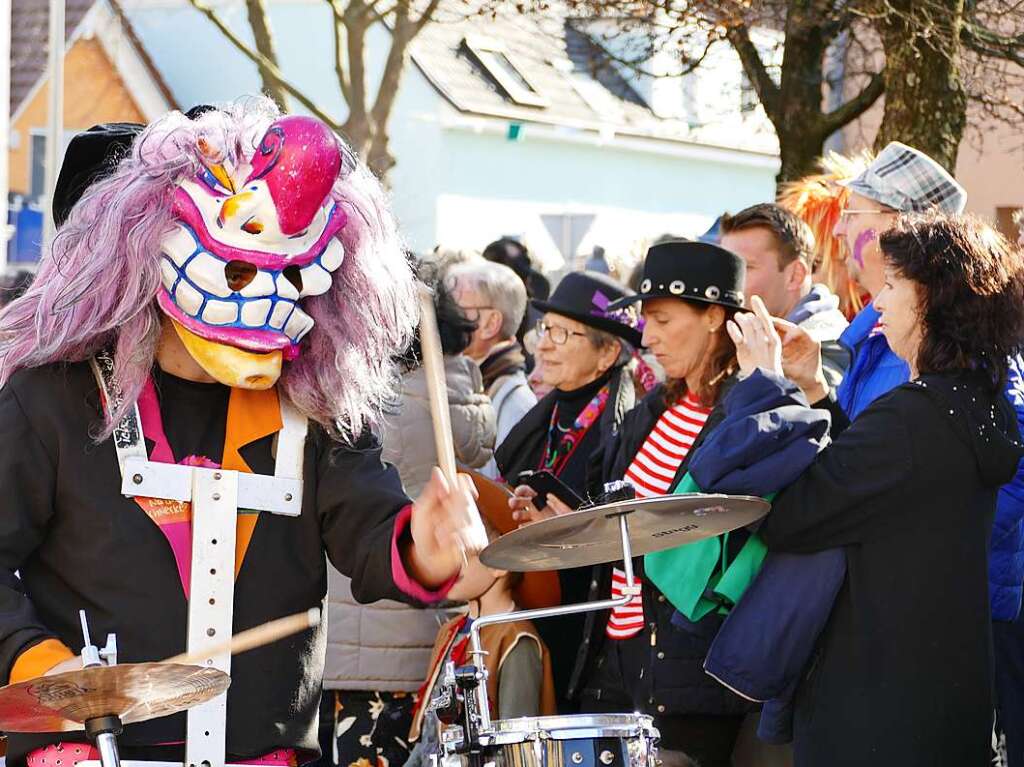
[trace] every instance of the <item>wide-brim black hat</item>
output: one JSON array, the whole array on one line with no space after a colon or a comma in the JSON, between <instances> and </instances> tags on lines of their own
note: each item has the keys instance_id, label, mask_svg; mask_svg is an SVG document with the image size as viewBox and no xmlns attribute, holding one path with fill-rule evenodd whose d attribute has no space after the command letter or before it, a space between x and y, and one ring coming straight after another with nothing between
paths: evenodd
<instances>
[{"instance_id":1,"label":"wide-brim black hat","mask_svg":"<svg viewBox=\"0 0 1024 767\"><path fill-rule=\"evenodd\" d=\"M68 146L55 187L52 204L53 217L57 226L62 225L87 188L100 178L113 171L119 161L129 153L132 144L145 126L134 123L110 123L97 125L75 135Z\"/></svg>"},{"instance_id":2,"label":"wide-brim black hat","mask_svg":"<svg viewBox=\"0 0 1024 767\"><path fill-rule=\"evenodd\" d=\"M639 301L665 297L718 305L739 309L744 308L745 273L746 265L742 258L728 250L712 243L688 241L669 241L650 247L645 258L638 292L615 302L612 309L624 307Z\"/></svg>"},{"instance_id":3,"label":"wide-brim black hat","mask_svg":"<svg viewBox=\"0 0 1024 767\"><path fill-rule=\"evenodd\" d=\"M548 300L534 300L530 303L540 311L560 314L599 330L608 332L627 341L634 346L639 346L642 334L638 326L639 317L632 309L613 309L612 304L632 295L632 291L608 276L597 272L571 272L562 279Z\"/></svg>"}]
</instances>

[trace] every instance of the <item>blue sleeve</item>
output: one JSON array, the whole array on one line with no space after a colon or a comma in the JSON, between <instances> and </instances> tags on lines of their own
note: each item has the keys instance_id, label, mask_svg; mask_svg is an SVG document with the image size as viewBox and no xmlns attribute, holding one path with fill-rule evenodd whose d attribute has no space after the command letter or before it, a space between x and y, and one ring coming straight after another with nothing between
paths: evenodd
<instances>
[{"instance_id":1,"label":"blue sleeve","mask_svg":"<svg viewBox=\"0 0 1024 767\"><path fill-rule=\"evenodd\" d=\"M1015 620L1021 605L1022 581L1024 581L1024 461L1022 461L1013 480L1002 487L999 493L990 544L989 572L992 615L993 620L1010 621ZM1005 394L1016 413L1019 427L1024 431L1024 361L1020 357L1010 358Z\"/></svg>"}]
</instances>

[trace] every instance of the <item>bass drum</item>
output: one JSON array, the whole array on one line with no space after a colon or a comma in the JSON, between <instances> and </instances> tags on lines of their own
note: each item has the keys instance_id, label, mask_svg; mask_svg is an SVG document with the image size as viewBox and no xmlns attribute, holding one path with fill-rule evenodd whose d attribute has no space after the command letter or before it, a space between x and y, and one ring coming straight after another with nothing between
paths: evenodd
<instances>
[{"instance_id":1,"label":"bass drum","mask_svg":"<svg viewBox=\"0 0 1024 767\"><path fill-rule=\"evenodd\" d=\"M515 719L494 721L486 737L484 764L499 767L656 767L656 748L659 735L651 717L634 714L604 714L600 715L573 715Z\"/></svg>"}]
</instances>

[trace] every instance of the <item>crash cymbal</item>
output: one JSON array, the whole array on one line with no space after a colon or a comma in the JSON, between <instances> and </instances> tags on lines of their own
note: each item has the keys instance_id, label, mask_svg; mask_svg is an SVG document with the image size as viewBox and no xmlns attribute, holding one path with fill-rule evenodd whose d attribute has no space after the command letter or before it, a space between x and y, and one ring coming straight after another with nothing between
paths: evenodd
<instances>
[{"instance_id":1,"label":"crash cymbal","mask_svg":"<svg viewBox=\"0 0 1024 767\"><path fill-rule=\"evenodd\" d=\"M0 730L7 732L62 732L82 730L86 721L95 717L113 715L119 717L124 724L148 720L181 712L212 699L229 688L230 677L219 670L188 665L161 663L142 663L93 667L47 676L0 688Z\"/></svg>"},{"instance_id":2,"label":"crash cymbal","mask_svg":"<svg viewBox=\"0 0 1024 767\"><path fill-rule=\"evenodd\" d=\"M671 548L718 535L750 524L765 516L771 506L758 497L709 494L681 494L623 501L592 507L523 526L497 539L481 552L479 560L490 567L519 572L571 568L621 560L623 555L618 518L626 514L633 556Z\"/></svg>"}]
</instances>

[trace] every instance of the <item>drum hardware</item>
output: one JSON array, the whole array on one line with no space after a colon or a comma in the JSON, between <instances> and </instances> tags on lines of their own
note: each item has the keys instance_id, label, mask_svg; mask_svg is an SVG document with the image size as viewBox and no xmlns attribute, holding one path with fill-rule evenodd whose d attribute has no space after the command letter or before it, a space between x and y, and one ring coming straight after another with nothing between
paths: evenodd
<instances>
[{"instance_id":1,"label":"drum hardware","mask_svg":"<svg viewBox=\"0 0 1024 767\"><path fill-rule=\"evenodd\" d=\"M117 637L110 633L102 650L92 644L85 612L80 611L84 645L82 652L83 667L78 670L45 676L0 688L0 730L15 733L84 731L99 751L100 761L84 760L79 767L152 767L160 763L121 761L117 745L123 726L186 711L214 699L226 691L231 677L215 668L199 666L193 656L184 653L161 662L117 665ZM317 624L320 618L320 609L315 608L241 632L214 647L215 651L235 654L264 645ZM165 767L183 767L179 763Z\"/></svg>"},{"instance_id":2,"label":"drum hardware","mask_svg":"<svg viewBox=\"0 0 1024 767\"><path fill-rule=\"evenodd\" d=\"M441 723L439 760L446 765L464 759L470 767L556 767L599 763L605 767L655 767L658 733L650 716L635 714L527 718L491 721L487 691L487 673L480 634L489 625L611 609L628 604L640 591L633 573L632 556L668 549L749 525L764 516L770 507L763 499L745 496L691 494L635 499L629 487L607 485L601 499L609 502L524 526L498 538L479 554L481 562L493 568L517 571L561 569L621 560L626 581L621 598L479 617L471 623L469 638L471 665L456 669L449 661L441 681L442 692L432 701Z\"/></svg>"}]
</instances>

